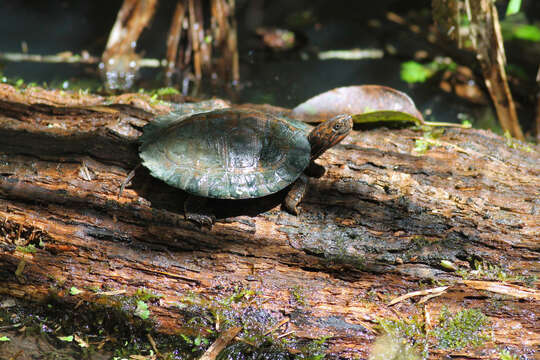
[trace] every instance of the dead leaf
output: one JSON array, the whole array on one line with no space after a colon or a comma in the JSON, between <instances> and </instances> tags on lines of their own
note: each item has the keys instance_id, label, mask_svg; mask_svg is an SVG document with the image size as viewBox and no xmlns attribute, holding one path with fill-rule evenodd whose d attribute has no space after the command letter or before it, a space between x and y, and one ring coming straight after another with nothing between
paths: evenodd
<instances>
[{"instance_id":1,"label":"dead leaf","mask_svg":"<svg viewBox=\"0 0 540 360\"><path fill-rule=\"evenodd\" d=\"M359 86L342 87L334 89L316 96L297 106L291 113L291 117L308 122L319 122L327 119L339 114L349 114L354 115L378 111L390 111L404 113L423 121L422 115L416 108L415 104L409 96L402 92L385 86L375 85L363 85Z\"/></svg>"}]
</instances>

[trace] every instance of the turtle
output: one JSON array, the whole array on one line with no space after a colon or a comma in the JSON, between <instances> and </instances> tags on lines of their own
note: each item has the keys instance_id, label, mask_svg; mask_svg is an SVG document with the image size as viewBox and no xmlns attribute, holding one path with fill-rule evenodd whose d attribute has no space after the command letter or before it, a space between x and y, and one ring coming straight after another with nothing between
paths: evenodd
<instances>
[{"instance_id":1,"label":"turtle","mask_svg":"<svg viewBox=\"0 0 540 360\"><path fill-rule=\"evenodd\" d=\"M247 108L230 108L196 110L189 109L157 117L143 128L143 134L140 138L139 154L143 165L155 177L176 188L180 188L190 194L184 204L185 218L201 225L213 225L214 217L205 210L207 198L224 199L246 199L263 197L277 192L292 184L283 202L283 207L291 214L298 215L298 205L304 196L308 183L306 173L324 172L324 168L314 162L321 154L344 139L352 131L353 123L350 115L338 115L314 127L300 121L274 114Z\"/></svg>"}]
</instances>

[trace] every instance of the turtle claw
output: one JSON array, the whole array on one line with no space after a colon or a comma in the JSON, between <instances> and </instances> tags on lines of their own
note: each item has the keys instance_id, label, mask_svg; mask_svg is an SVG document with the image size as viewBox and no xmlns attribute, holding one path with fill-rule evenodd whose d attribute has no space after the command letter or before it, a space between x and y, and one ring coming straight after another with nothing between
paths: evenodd
<instances>
[{"instance_id":1,"label":"turtle claw","mask_svg":"<svg viewBox=\"0 0 540 360\"><path fill-rule=\"evenodd\" d=\"M284 203L283 205L286 211L291 214L297 216L299 212L297 206L290 207L287 203Z\"/></svg>"},{"instance_id":2,"label":"turtle claw","mask_svg":"<svg viewBox=\"0 0 540 360\"><path fill-rule=\"evenodd\" d=\"M215 217L212 215L201 214L193 213L186 213L185 216L186 220L188 220L195 223L196 224L201 228L206 228L211 229L215 221Z\"/></svg>"},{"instance_id":3,"label":"turtle claw","mask_svg":"<svg viewBox=\"0 0 540 360\"><path fill-rule=\"evenodd\" d=\"M200 227L205 227L211 229L211 228L215 221L215 216L210 212L208 210L206 206L208 199L190 195L185 201L184 206L185 219L191 221L195 223Z\"/></svg>"},{"instance_id":4,"label":"turtle claw","mask_svg":"<svg viewBox=\"0 0 540 360\"><path fill-rule=\"evenodd\" d=\"M308 167L305 169L304 173L309 176L311 177L318 178L322 177L325 173L326 170L325 170L324 166L318 164L313 161L311 161Z\"/></svg>"}]
</instances>

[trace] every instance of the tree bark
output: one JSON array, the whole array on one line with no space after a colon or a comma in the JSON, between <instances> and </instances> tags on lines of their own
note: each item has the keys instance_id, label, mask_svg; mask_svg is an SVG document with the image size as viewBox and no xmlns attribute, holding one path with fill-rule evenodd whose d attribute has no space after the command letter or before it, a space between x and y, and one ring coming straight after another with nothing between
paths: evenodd
<instances>
[{"instance_id":1,"label":"tree bark","mask_svg":"<svg viewBox=\"0 0 540 360\"><path fill-rule=\"evenodd\" d=\"M448 129L425 154L414 153L415 139L422 138L422 133L410 129L355 131L341 144L326 152L318 161L327 171L320 179L310 178L310 187L300 207L302 213L295 217L279 209L285 191L265 198L239 201L210 201L218 219L212 229L201 229L183 218L183 204L186 194L152 178L144 168L137 169L131 184L117 197L119 189L129 172L139 164L136 140L143 125L157 112L168 111L165 105L154 106L135 95L107 99L90 96L68 101L59 94L44 91L37 95L0 87L0 286L0 293L38 301L47 297L53 284L66 302L76 304L81 297L69 296L67 289L123 289L133 295L141 286L163 296L149 306L157 331L170 334L180 333L188 315L177 306L190 292L206 298L232 292L237 287L255 290L260 302L259 310L271 315L275 324L289 317L281 332L293 331L298 338L315 339L328 335L328 353L345 358L366 358L377 334L376 325L378 318L403 318L426 311L435 320L443 305L451 309L479 308L491 319L494 337L483 349L508 346L523 354L540 345L539 298L534 289L523 298L499 295L470 284L445 266L444 260L471 274L476 261L501 267L507 274L539 275L540 225L540 156L537 147L528 152L519 146L508 146L504 139L485 130ZM418 281L451 284L446 293L421 305L413 297L391 306L387 303L396 296L424 288ZM453 351L453 358L481 358L485 353ZM36 245L35 253L20 252L20 246ZM440 357L440 352L431 352L433 358Z\"/></svg>"}]
</instances>

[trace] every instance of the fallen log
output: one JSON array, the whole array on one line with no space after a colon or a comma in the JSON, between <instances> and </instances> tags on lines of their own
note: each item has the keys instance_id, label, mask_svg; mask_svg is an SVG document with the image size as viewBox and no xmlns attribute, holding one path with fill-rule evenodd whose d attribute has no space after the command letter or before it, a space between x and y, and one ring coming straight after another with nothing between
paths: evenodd
<instances>
[{"instance_id":1,"label":"fallen log","mask_svg":"<svg viewBox=\"0 0 540 360\"><path fill-rule=\"evenodd\" d=\"M146 301L156 334L200 334L209 327L218 331L225 325L214 315L212 323L193 327L191 305L215 307L215 301L237 296L246 300L234 316L244 318L244 328L264 333L281 323L271 336L294 334L296 341L323 341L326 353L342 358L367 358L382 319L406 320L413 316L423 316L425 329L433 328L444 307L453 310L479 308L491 322L492 336L479 350L432 349L432 359L450 352L454 358L484 358L503 346L519 354L532 354L540 343L538 283L540 248L540 154L537 148L508 140L484 130L447 129L424 154L415 151L415 140L422 140L422 132L409 129L356 131L317 161L327 169L324 177L310 179L310 188L301 206L301 214L295 217L279 209L285 191L265 198L237 201L211 201L218 219L211 229L201 228L183 218L185 193L151 177L143 168L137 169L132 182L118 198L118 190L130 171L138 165L137 138L154 113L167 112L167 104L154 104L147 98L123 96L109 99L80 95L76 102L53 92L25 93L3 85L0 92L0 294L35 301L50 298L51 292L67 306L101 302L103 294L133 296L143 291L160 295ZM442 283L450 286L433 299L420 304L414 296L389 306L393 298ZM503 286L498 294L487 283ZM83 290L74 295L70 288Z\"/></svg>"}]
</instances>

